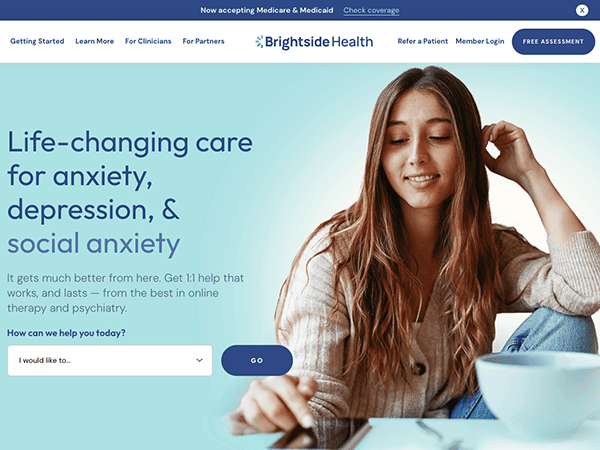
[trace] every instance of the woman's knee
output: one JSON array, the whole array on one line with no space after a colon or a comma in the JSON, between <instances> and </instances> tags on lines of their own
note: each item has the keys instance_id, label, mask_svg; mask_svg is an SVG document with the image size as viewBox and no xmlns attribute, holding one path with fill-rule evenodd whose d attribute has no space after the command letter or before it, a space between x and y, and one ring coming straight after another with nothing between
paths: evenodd
<instances>
[{"instance_id":1,"label":"woman's knee","mask_svg":"<svg viewBox=\"0 0 600 450\"><path fill-rule=\"evenodd\" d=\"M509 347L514 351L515 345L518 346L518 351L564 351L598 353L598 342L595 328L592 318L585 316L570 316L544 307L537 310L516 330L507 343L505 350Z\"/></svg>"}]
</instances>

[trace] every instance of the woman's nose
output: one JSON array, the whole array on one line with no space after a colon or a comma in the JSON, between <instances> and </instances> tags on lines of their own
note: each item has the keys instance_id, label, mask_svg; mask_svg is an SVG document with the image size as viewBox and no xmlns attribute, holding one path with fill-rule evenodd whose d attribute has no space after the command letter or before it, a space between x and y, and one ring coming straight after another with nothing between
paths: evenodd
<instances>
[{"instance_id":1,"label":"woman's nose","mask_svg":"<svg viewBox=\"0 0 600 450\"><path fill-rule=\"evenodd\" d=\"M430 156L428 151L427 142L421 139L414 139L412 142L411 152L409 158L409 163L412 165L420 165L427 164L430 160Z\"/></svg>"}]
</instances>

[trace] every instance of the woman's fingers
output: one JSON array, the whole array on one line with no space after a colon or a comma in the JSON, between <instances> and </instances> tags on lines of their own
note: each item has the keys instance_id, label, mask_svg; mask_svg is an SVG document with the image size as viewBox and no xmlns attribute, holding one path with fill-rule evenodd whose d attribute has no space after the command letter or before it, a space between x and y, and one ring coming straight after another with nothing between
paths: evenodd
<instances>
[{"instance_id":1,"label":"woman's fingers","mask_svg":"<svg viewBox=\"0 0 600 450\"><path fill-rule=\"evenodd\" d=\"M483 139L483 143L484 149L487 145L489 141L490 143L490 137L492 129L492 127L496 124L490 124L492 125L487 125L483 127L482 132Z\"/></svg>"},{"instance_id":2,"label":"woman's fingers","mask_svg":"<svg viewBox=\"0 0 600 450\"><path fill-rule=\"evenodd\" d=\"M297 388L300 393L305 396L307 400L313 396L317 392L318 388L318 384L312 377L308 376L299 377L298 382Z\"/></svg>"},{"instance_id":3,"label":"woman's fingers","mask_svg":"<svg viewBox=\"0 0 600 450\"><path fill-rule=\"evenodd\" d=\"M492 125L490 132L490 136L489 138L490 142L492 142L496 141L501 134L505 131L506 127L506 122L502 121Z\"/></svg>"},{"instance_id":4,"label":"woman's fingers","mask_svg":"<svg viewBox=\"0 0 600 450\"><path fill-rule=\"evenodd\" d=\"M262 432L272 432L291 429L299 423L306 428L312 426L312 415L307 401L317 391L317 383L310 377L294 377L285 375L277 377L271 377L255 380L251 383L248 391L243 397L240 405L247 423Z\"/></svg>"},{"instance_id":5,"label":"woman's fingers","mask_svg":"<svg viewBox=\"0 0 600 450\"><path fill-rule=\"evenodd\" d=\"M511 123L504 121L499 122L484 126L482 130L484 145L487 145L488 142L492 142L495 143L499 137L516 132L523 131Z\"/></svg>"},{"instance_id":6,"label":"woman's fingers","mask_svg":"<svg viewBox=\"0 0 600 450\"><path fill-rule=\"evenodd\" d=\"M485 166L489 168L490 170L494 172L494 169L496 160L490 155L488 151L484 148L483 151L483 158Z\"/></svg>"},{"instance_id":7,"label":"woman's fingers","mask_svg":"<svg viewBox=\"0 0 600 450\"><path fill-rule=\"evenodd\" d=\"M294 416L297 423L301 424L304 428L309 428L313 422L311 412L307 402L308 398L312 397L315 391L309 383L308 378L314 382L311 377L304 377L300 378L283 376L284 377L272 377L274 389L290 411Z\"/></svg>"},{"instance_id":8,"label":"woman's fingers","mask_svg":"<svg viewBox=\"0 0 600 450\"><path fill-rule=\"evenodd\" d=\"M501 121L490 125L488 141L493 142L497 141L500 136L520 130L520 129L511 123L505 121Z\"/></svg>"},{"instance_id":9,"label":"woman's fingers","mask_svg":"<svg viewBox=\"0 0 600 450\"><path fill-rule=\"evenodd\" d=\"M491 133L495 124L490 124L492 125L487 125L483 127L482 131L483 143L483 147L482 152L484 163L490 170L494 171L495 160L486 149L487 145L490 140Z\"/></svg>"},{"instance_id":10,"label":"woman's fingers","mask_svg":"<svg viewBox=\"0 0 600 450\"><path fill-rule=\"evenodd\" d=\"M493 143L500 153L495 159L488 153L486 148L483 149L483 154L484 162L489 169L495 173L521 184L528 173L533 173L531 171L540 167L534 156L524 131L520 128L509 122L501 121L497 123L484 126L482 130L482 135L485 145L489 142Z\"/></svg>"},{"instance_id":11,"label":"woman's fingers","mask_svg":"<svg viewBox=\"0 0 600 450\"><path fill-rule=\"evenodd\" d=\"M257 391L255 398L256 402L261 409L263 414L269 422L273 424L279 429L288 430L294 428L298 422L291 410L291 407L285 399L285 393L283 397L279 386L275 386L271 387L267 386L266 387ZM290 382L291 389L294 389Z\"/></svg>"},{"instance_id":12,"label":"woman's fingers","mask_svg":"<svg viewBox=\"0 0 600 450\"><path fill-rule=\"evenodd\" d=\"M242 398L240 406L242 410L245 421L254 428L263 433L271 433L281 430L265 416L254 398L246 395Z\"/></svg>"}]
</instances>

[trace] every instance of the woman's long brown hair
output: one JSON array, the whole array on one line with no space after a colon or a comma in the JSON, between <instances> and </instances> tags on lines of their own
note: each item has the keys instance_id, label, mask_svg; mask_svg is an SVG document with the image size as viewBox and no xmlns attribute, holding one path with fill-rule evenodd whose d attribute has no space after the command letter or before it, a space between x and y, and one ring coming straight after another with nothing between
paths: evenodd
<instances>
[{"instance_id":1,"label":"woman's long brown hair","mask_svg":"<svg viewBox=\"0 0 600 450\"><path fill-rule=\"evenodd\" d=\"M410 352L411 318L422 303L420 282L409 268L410 250L405 235L399 198L388 181L381 164L381 158L389 115L395 101L404 93L413 89L433 94L451 115L459 161L454 194L445 202L440 234L437 245L442 261L438 279L444 302L443 321L446 327L452 360L448 386L455 395L476 390L475 359L482 354L489 353L494 336L494 320L501 288L498 266L497 240L492 227L488 196L488 179L482 156L483 147L480 116L473 97L464 84L446 70L436 67L407 70L385 88L377 100L371 121L368 152L362 188L357 202L321 224L309 237L294 259L290 274L282 287L275 315L278 336L285 331L281 319L290 281L309 242L323 229L329 228L329 243L322 252L331 251L334 258L333 274L336 303L331 314L339 308L342 276L351 283L354 297L347 302L355 328L355 337L348 343L353 360L346 362L345 372L356 366L364 368L363 375L369 380L394 380L399 373L406 382L414 362Z\"/></svg>"}]
</instances>

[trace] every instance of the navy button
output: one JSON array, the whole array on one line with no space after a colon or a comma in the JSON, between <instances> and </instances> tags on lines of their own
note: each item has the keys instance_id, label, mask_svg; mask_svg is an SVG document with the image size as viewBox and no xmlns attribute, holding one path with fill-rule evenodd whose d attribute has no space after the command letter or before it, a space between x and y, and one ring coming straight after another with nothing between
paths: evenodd
<instances>
[{"instance_id":1,"label":"navy button","mask_svg":"<svg viewBox=\"0 0 600 450\"><path fill-rule=\"evenodd\" d=\"M512 40L514 49L519 53L525 55L582 55L590 53L595 45L595 39L593 35L589 30L583 29L523 29L516 32Z\"/></svg>"},{"instance_id":2,"label":"navy button","mask_svg":"<svg viewBox=\"0 0 600 450\"><path fill-rule=\"evenodd\" d=\"M286 374L292 366L293 360L292 354L286 347L279 345L235 345L226 349L223 354L221 360L224 370L231 375L238 376L277 376Z\"/></svg>"}]
</instances>

